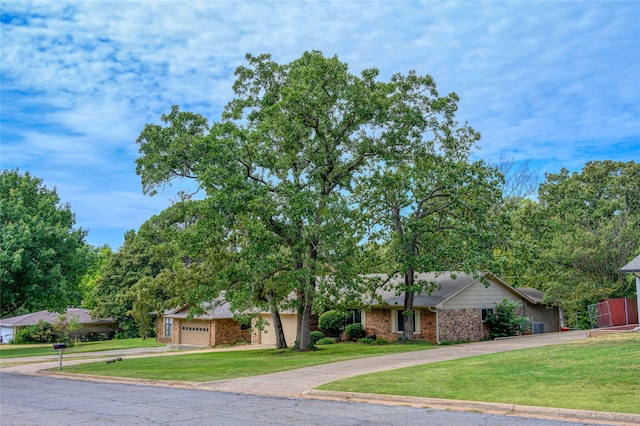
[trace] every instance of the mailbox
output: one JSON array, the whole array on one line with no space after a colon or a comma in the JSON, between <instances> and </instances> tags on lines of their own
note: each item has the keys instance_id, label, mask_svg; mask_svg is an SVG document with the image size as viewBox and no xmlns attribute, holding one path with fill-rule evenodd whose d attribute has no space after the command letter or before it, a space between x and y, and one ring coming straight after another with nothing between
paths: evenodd
<instances>
[{"instance_id":1,"label":"mailbox","mask_svg":"<svg viewBox=\"0 0 640 426\"><path fill-rule=\"evenodd\" d=\"M58 350L63 349L67 347L67 344L65 343L54 343L53 345L53 349Z\"/></svg>"}]
</instances>

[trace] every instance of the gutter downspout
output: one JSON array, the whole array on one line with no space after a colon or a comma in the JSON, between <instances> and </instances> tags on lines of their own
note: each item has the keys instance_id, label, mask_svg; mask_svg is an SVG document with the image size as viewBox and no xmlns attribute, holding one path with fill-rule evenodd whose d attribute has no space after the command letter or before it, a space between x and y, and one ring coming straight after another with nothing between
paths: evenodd
<instances>
[{"instance_id":1,"label":"gutter downspout","mask_svg":"<svg viewBox=\"0 0 640 426\"><path fill-rule=\"evenodd\" d=\"M442 342L440 342L439 323L439 316L437 308L435 309L431 307L428 307L429 311L436 314L436 342L438 345Z\"/></svg>"}]
</instances>

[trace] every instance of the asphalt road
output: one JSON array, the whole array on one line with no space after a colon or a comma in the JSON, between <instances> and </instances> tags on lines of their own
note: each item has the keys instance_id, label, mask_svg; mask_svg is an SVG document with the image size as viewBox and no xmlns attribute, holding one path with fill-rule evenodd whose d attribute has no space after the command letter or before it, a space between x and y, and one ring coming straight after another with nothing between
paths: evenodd
<instances>
[{"instance_id":1,"label":"asphalt road","mask_svg":"<svg viewBox=\"0 0 640 426\"><path fill-rule=\"evenodd\" d=\"M192 389L72 380L42 376L0 373L0 422L3 426L16 425L150 425L324 425L505 425L576 425L576 423L481 413L436 410L404 406L253 395Z\"/></svg>"}]
</instances>

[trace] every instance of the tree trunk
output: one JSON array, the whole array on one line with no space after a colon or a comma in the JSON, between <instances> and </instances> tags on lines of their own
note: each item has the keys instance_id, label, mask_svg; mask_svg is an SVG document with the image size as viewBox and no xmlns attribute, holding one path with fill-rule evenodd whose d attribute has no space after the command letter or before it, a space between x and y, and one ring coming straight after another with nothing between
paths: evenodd
<instances>
[{"instance_id":1,"label":"tree trunk","mask_svg":"<svg viewBox=\"0 0 640 426\"><path fill-rule=\"evenodd\" d=\"M274 332L276 339L276 347L279 349L284 349L288 348L282 324L281 319L277 305L273 297L272 293L268 292L266 296L268 302L270 307L271 313L272 322L274 327Z\"/></svg>"},{"instance_id":2,"label":"tree trunk","mask_svg":"<svg viewBox=\"0 0 640 426\"><path fill-rule=\"evenodd\" d=\"M414 336L415 326L415 313L413 309L414 299L413 285L414 285L414 268L409 268L405 274L405 281L404 304L403 321L404 329L401 338L402 342L415 340Z\"/></svg>"}]
</instances>

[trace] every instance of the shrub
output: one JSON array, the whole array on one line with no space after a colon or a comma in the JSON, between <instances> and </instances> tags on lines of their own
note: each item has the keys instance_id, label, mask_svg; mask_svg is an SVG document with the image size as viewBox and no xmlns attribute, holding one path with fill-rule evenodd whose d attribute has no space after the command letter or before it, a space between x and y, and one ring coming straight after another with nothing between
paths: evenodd
<instances>
[{"instance_id":1,"label":"shrub","mask_svg":"<svg viewBox=\"0 0 640 426\"><path fill-rule=\"evenodd\" d=\"M335 342L334 338L326 337L321 339L316 342L317 345L323 345L334 344Z\"/></svg>"},{"instance_id":2,"label":"shrub","mask_svg":"<svg viewBox=\"0 0 640 426\"><path fill-rule=\"evenodd\" d=\"M518 314L518 310L520 307L519 303L505 299L495 307L495 313L489 310L487 313L486 321L491 330L491 338L515 336L526 330L527 323L525 318Z\"/></svg>"},{"instance_id":3,"label":"shrub","mask_svg":"<svg viewBox=\"0 0 640 426\"><path fill-rule=\"evenodd\" d=\"M318 344L317 343L318 341L324 338L325 338L325 334L320 331L312 331L310 334L310 340L312 345Z\"/></svg>"},{"instance_id":4,"label":"shrub","mask_svg":"<svg viewBox=\"0 0 640 426\"><path fill-rule=\"evenodd\" d=\"M358 343L367 344L373 344L375 341L376 340L371 338L365 337L358 339Z\"/></svg>"},{"instance_id":5,"label":"shrub","mask_svg":"<svg viewBox=\"0 0 640 426\"><path fill-rule=\"evenodd\" d=\"M335 337L339 337L343 329L348 318L348 314L334 310L331 310L324 313L319 317L318 322L320 328L325 331L328 336Z\"/></svg>"},{"instance_id":6,"label":"shrub","mask_svg":"<svg viewBox=\"0 0 640 426\"><path fill-rule=\"evenodd\" d=\"M31 343L50 343L54 341L55 336L52 324L41 319L37 324L25 327L18 330L12 342L16 344Z\"/></svg>"},{"instance_id":7,"label":"shrub","mask_svg":"<svg viewBox=\"0 0 640 426\"><path fill-rule=\"evenodd\" d=\"M354 323L347 326L345 331L349 339L356 341L357 340L365 337L365 330L362 324L360 323Z\"/></svg>"},{"instance_id":8,"label":"shrub","mask_svg":"<svg viewBox=\"0 0 640 426\"><path fill-rule=\"evenodd\" d=\"M389 344L389 341L385 339L377 339L373 341L372 344L383 345Z\"/></svg>"}]
</instances>

